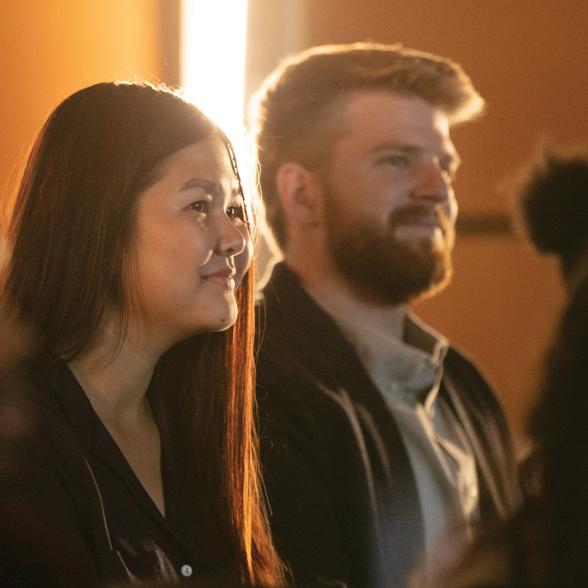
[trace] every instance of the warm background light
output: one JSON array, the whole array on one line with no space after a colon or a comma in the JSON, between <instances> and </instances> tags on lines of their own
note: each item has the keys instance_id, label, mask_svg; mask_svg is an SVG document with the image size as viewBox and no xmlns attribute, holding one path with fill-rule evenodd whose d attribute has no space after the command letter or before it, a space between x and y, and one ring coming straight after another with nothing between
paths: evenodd
<instances>
[{"instance_id":1,"label":"warm background light","mask_svg":"<svg viewBox=\"0 0 588 588\"><path fill-rule=\"evenodd\" d=\"M245 188L245 196L253 205L257 222L259 241L256 250L259 274L263 275L273 255L263 219L263 212L259 205L255 172L253 146L244 126L246 53L247 46L248 0L181 0L181 52L180 59L181 85L184 97L195 104L226 132L232 143L237 157L242 184ZM268 244L267 248L260 245L262 241Z\"/></svg>"},{"instance_id":2,"label":"warm background light","mask_svg":"<svg viewBox=\"0 0 588 588\"><path fill-rule=\"evenodd\" d=\"M247 16L247 0L182 0L181 19L182 42L181 63L181 84L186 98L197 105L225 131L234 142L242 137Z\"/></svg>"}]
</instances>

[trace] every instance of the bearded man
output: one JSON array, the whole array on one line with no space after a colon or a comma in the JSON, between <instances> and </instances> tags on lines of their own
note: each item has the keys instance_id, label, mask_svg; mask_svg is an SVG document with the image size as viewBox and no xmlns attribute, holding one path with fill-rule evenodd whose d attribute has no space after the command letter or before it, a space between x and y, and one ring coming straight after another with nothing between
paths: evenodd
<instances>
[{"instance_id":1,"label":"bearded man","mask_svg":"<svg viewBox=\"0 0 588 588\"><path fill-rule=\"evenodd\" d=\"M407 303L439 291L450 279L457 204L451 184L460 160L449 135L452 125L472 119L482 111L485 104L460 66L446 59L397 46L362 44L316 47L286 61L268 78L256 96L256 132L261 184L268 222L285 259L275 267L260 309L262 332L258 370L262 456L273 533L282 556L289 563L296 583L341 581L358 588L402 586L416 561L431 554L449 525L466 530L480 521L508 515L517 499L509 433L501 410L490 388L471 363L410 311Z\"/></svg>"}]
</instances>

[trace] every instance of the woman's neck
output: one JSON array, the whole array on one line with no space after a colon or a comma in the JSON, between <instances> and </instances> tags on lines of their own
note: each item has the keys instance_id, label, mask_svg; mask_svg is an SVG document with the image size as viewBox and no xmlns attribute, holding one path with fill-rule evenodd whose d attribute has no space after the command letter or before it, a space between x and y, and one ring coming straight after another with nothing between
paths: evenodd
<instances>
[{"instance_id":1,"label":"woman's neck","mask_svg":"<svg viewBox=\"0 0 588 588\"><path fill-rule=\"evenodd\" d=\"M105 325L87 353L69 363L70 368L83 389L96 413L116 443L140 482L161 513L165 516L164 492L161 471L161 444L160 435L146 395L159 355L146 345L137 345L128 333L120 345L116 330Z\"/></svg>"},{"instance_id":2,"label":"woman's neck","mask_svg":"<svg viewBox=\"0 0 588 588\"><path fill-rule=\"evenodd\" d=\"M157 354L132 344L127 336L119 346L116 332L106 326L90 349L81 356L69 362L69 366L81 386L85 392L98 415L104 422L117 427L125 428L136 424L145 418L148 407L146 400L146 394L156 363L159 358Z\"/></svg>"}]
</instances>

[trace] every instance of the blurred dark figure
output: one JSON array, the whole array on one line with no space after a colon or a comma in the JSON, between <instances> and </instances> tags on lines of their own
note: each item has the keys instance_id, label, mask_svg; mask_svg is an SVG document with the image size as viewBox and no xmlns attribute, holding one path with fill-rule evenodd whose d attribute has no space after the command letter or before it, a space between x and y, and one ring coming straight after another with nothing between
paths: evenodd
<instances>
[{"instance_id":1,"label":"blurred dark figure","mask_svg":"<svg viewBox=\"0 0 588 588\"><path fill-rule=\"evenodd\" d=\"M542 482L540 492L527 496L518 514L502 525L483 530L474 545L464 551L459 560L442 564L437 574L430 578L417 580L411 586L415 588L478 588L482 587L505 588L573 588L588 586L588 562L586 556L588 548L588 417L588 284L586 277L571 297L557 333L557 337L548 354L547 371L540 398L530 422L531 436L536 445L535 473Z\"/></svg>"},{"instance_id":2,"label":"blurred dark figure","mask_svg":"<svg viewBox=\"0 0 588 588\"><path fill-rule=\"evenodd\" d=\"M532 244L542 253L556 255L560 263L562 277L569 291L579 283L588 271L587 265L584 261L588 250L588 146L564 150L557 150L553 148L544 148L535 160L526 167L519 187L515 219L528 236Z\"/></svg>"},{"instance_id":3,"label":"blurred dark figure","mask_svg":"<svg viewBox=\"0 0 588 588\"><path fill-rule=\"evenodd\" d=\"M575 588L588 586L588 375L588 149L571 152L546 151L530 166L518 192L519 218L539 251L557 255L570 298L545 359L545 369L538 402L529 420L529 432L535 448L525 467L527 495L518 513L505 523L481 531L476 543L464 551L459 560L441 564L437 575L431 578L415 580L414 587L471 588L485 586L512 588Z\"/></svg>"}]
</instances>

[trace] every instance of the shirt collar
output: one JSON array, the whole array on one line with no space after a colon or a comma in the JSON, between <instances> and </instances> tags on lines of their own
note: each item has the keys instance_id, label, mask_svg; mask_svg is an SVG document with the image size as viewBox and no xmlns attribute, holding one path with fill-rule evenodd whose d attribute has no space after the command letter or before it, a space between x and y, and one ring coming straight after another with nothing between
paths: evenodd
<instances>
[{"instance_id":1,"label":"shirt collar","mask_svg":"<svg viewBox=\"0 0 588 588\"><path fill-rule=\"evenodd\" d=\"M403 337L400 339L374 326L367 326L350 314L344 316L333 309L325 308L354 348L372 378L388 399L394 402L413 403L421 400L429 409L435 400L443 370L443 363L448 347L448 341L413 315L408 309L404 309Z\"/></svg>"}]
</instances>

